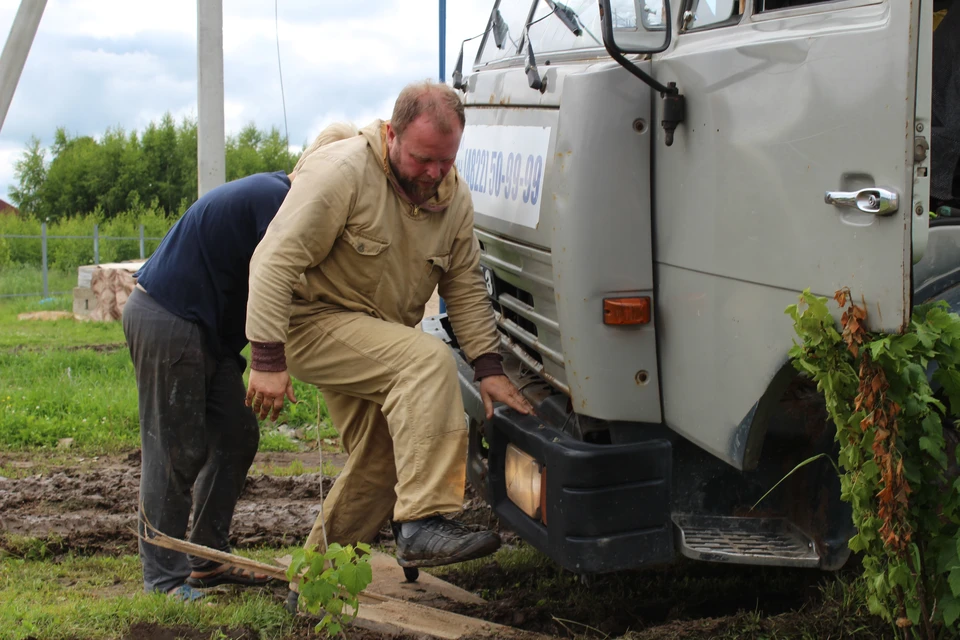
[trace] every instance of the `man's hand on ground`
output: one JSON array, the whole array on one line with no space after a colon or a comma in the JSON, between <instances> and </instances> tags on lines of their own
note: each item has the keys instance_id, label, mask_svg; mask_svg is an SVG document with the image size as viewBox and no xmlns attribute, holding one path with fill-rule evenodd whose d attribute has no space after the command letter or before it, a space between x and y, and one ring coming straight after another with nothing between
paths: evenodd
<instances>
[{"instance_id":1,"label":"man's hand on ground","mask_svg":"<svg viewBox=\"0 0 960 640\"><path fill-rule=\"evenodd\" d=\"M493 402L503 402L515 410L523 414L530 415L534 414L533 407L505 375L495 375L482 378L480 382L480 391L486 414L488 420L492 418L494 409Z\"/></svg>"},{"instance_id":2,"label":"man's hand on ground","mask_svg":"<svg viewBox=\"0 0 960 640\"><path fill-rule=\"evenodd\" d=\"M262 420L269 414L272 421L277 419L284 405L284 394L293 403L297 402L293 389L292 381L287 371L277 372L270 372L251 370L248 385L245 403Z\"/></svg>"}]
</instances>

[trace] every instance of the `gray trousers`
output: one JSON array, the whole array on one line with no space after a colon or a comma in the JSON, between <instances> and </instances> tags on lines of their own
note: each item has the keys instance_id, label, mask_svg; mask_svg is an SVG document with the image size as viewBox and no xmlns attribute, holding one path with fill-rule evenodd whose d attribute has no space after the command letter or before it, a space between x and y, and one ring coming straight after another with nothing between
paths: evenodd
<instances>
[{"instance_id":1,"label":"gray trousers","mask_svg":"<svg viewBox=\"0 0 960 640\"><path fill-rule=\"evenodd\" d=\"M217 360L205 343L199 326L170 313L141 290L135 289L124 306L122 323L135 371L138 389L142 458L140 492L139 531L144 534L144 517L161 533L183 540L193 510L190 542L229 552L229 529L234 510L259 444L259 426L251 410L244 405L245 392L241 367L236 356ZM219 564L161 548L141 541L139 545L145 591L168 591L182 584L192 571L209 571Z\"/></svg>"}]
</instances>

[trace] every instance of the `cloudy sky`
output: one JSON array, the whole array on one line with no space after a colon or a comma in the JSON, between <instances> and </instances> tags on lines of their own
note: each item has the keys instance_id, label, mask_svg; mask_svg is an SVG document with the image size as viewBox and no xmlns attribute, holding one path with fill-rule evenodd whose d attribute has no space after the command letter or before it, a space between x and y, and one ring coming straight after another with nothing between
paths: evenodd
<instances>
[{"instance_id":1,"label":"cloudy sky","mask_svg":"<svg viewBox=\"0 0 960 640\"><path fill-rule=\"evenodd\" d=\"M77 135L101 135L108 126L140 130L169 110L177 119L197 113L196 0L49 0L0 136L0 197L7 199L8 188L15 183L14 164L32 134L48 146L58 125ZM439 0L278 0L280 50L290 142L298 148L331 122L346 119L361 125L376 117L389 117L395 95L406 82L439 76ZM225 113L227 135L252 122L262 129L275 126L284 131L273 0L223 0L224 34ZM461 40L482 32L494 0L447 0L447 82L458 55ZM0 0L0 35L5 42L20 0ZM472 62L479 39L467 44L465 61Z\"/></svg>"}]
</instances>

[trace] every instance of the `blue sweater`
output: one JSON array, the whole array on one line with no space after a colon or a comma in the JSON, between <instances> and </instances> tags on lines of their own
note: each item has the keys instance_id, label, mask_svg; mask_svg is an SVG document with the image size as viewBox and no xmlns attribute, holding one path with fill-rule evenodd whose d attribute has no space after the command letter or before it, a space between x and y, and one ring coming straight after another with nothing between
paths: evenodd
<instances>
[{"instance_id":1,"label":"blue sweater","mask_svg":"<svg viewBox=\"0 0 960 640\"><path fill-rule=\"evenodd\" d=\"M290 182L285 171L253 175L226 183L210 191L196 201L166 235L157 250L134 276L153 299L171 313L199 325L209 347L218 358L237 357L246 345L245 318L248 290L249 263L256 247L283 201L290 187Z\"/></svg>"}]
</instances>

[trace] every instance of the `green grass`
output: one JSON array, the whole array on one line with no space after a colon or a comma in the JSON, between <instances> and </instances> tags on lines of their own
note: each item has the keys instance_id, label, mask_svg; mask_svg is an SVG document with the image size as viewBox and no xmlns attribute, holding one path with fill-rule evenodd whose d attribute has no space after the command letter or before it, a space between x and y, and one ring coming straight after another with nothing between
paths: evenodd
<instances>
[{"instance_id":1,"label":"green grass","mask_svg":"<svg viewBox=\"0 0 960 640\"><path fill-rule=\"evenodd\" d=\"M119 322L81 322L71 319L53 320L18 320L18 315L22 313L41 311L72 311L72 298L68 296L60 296L43 303L38 298L0 299L0 352L14 350L30 350L77 347L87 345L110 345L125 346L122 328Z\"/></svg>"},{"instance_id":2,"label":"green grass","mask_svg":"<svg viewBox=\"0 0 960 640\"><path fill-rule=\"evenodd\" d=\"M71 309L71 300L63 296L43 305L37 300L0 301L0 449L15 450L56 447L60 438L74 439L71 451L81 455L93 455L125 451L139 446L139 427L137 391L133 368L120 322L80 322L69 319L53 321L19 321L16 315L30 311ZM287 404L276 424L286 424L295 429L316 425L319 400L322 425L320 436L324 438L336 437L337 433L329 424L325 404L315 388L295 380L295 392L300 402L296 405ZM316 439L316 428L305 428L302 442L278 432L272 422L262 421L260 451L298 451ZM249 362L248 346L244 353Z\"/></svg>"},{"instance_id":3,"label":"green grass","mask_svg":"<svg viewBox=\"0 0 960 640\"><path fill-rule=\"evenodd\" d=\"M212 606L196 603L182 604L160 594L143 594L140 562L136 556L114 557L68 557L56 562L34 552L31 557L5 557L0 562L0 639L22 640L31 637L53 640L80 638L87 640L113 640L122 637L133 623L141 622L162 625L186 625L201 631L210 631L213 638L217 628L248 627L258 632L263 640L279 639L293 628L294 620L285 610L281 599L267 589L229 589L214 596ZM291 551L266 549L244 554L272 564L275 558Z\"/></svg>"},{"instance_id":4,"label":"green grass","mask_svg":"<svg viewBox=\"0 0 960 640\"><path fill-rule=\"evenodd\" d=\"M54 349L45 351L0 352L0 442L13 449L32 447L55 447L61 438L73 438L75 447L81 450L107 453L133 448L138 445L139 433L136 388L129 354L124 349L106 353L87 350L72 351Z\"/></svg>"},{"instance_id":5,"label":"green grass","mask_svg":"<svg viewBox=\"0 0 960 640\"><path fill-rule=\"evenodd\" d=\"M0 269L0 295L11 294L38 294L34 300L42 299L42 271L40 266L16 265L3 265ZM72 292L73 288L77 286L78 278L77 270L52 270L48 271L48 291L53 292Z\"/></svg>"},{"instance_id":6,"label":"green grass","mask_svg":"<svg viewBox=\"0 0 960 640\"><path fill-rule=\"evenodd\" d=\"M324 475L332 477L338 475L342 469L328 461L324 461L322 467L317 465L305 465L299 460L295 460L287 465L265 464L255 463L250 470L250 475L267 475L281 477L286 477L297 476L316 473L322 470Z\"/></svg>"}]
</instances>

